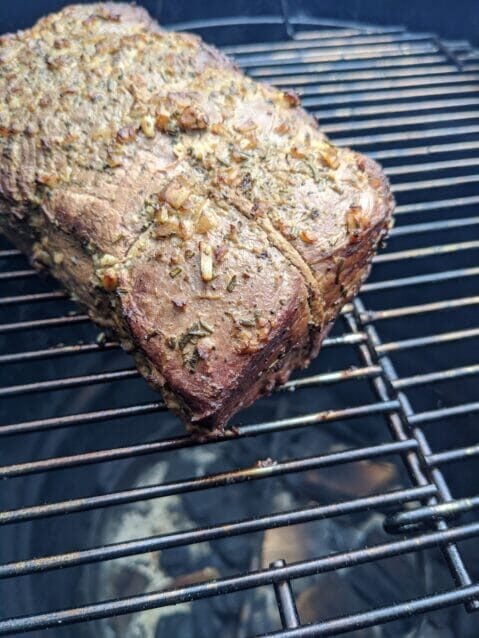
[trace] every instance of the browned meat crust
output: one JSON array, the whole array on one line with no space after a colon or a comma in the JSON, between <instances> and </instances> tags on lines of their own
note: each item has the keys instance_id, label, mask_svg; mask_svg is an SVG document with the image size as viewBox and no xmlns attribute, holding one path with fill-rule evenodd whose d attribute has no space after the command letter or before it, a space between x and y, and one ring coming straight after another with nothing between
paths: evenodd
<instances>
[{"instance_id":1,"label":"browned meat crust","mask_svg":"<svg viewBox=\"0 0 479 638\"><path fill-rule=\"evenodd\" d=\"M221 429L236 411L285 381L294 368L308 365L343 304L353 296L368 273L371 257L390 224L393 202L386 179L374 161L331 144L293 95L253 81L242 74L228 59L193 35L164 32L142 9L127 4L107 3L70 6L39 21L32 29L3 37L0 43L0 229L38 265L49 268L55 277L86 306L92 319L115 330L124 345L135 356L140 370L190 426Z\"/></svg>"}]
</instances>

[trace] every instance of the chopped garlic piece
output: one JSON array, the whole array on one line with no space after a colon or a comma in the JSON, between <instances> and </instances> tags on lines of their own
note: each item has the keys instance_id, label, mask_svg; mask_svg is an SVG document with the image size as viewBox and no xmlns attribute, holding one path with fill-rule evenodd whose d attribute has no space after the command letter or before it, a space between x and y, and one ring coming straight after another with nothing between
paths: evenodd
<instances>
[{"instance_id":1,"label":"chopped garlic piece","mask_svg":"<svg viewBox=\"0 0 479 638\"><path fill-rule=\"evenodd\" d=\"M151 138L155 137L155 119L151 115L147 115L142 118L141 123L141 127L142 131L146 137Z\"/></svg>"},{"instance_id":2,"label":"chopped garlic piece","mask_svg":"<svg viewBox=\"0 0 479 638\"><path fill-rule=\"evenodd\" d=\"M210 245L204 242L200 242L200 266L201 274L203 281L207 282L213 280L213 262L212 249Z\"/></svg>"},{"instance_id":3,"label":"chopped garlic piece","mask_svg":"<svg viewBox=\"0 0 479 638\"><path fill-rule=\"evenodd\" d=\"M184 205L190 194L190 189L185 186L178 180L173 180L168 184L164 190L162 195L164 200L174 208L179 209Z\"/></svg>"},{"instance_id":4,"label":"chopped garlic piece","mask_svg":"<svg viewBox=\"0 0 479 638\"><path fill-rule=\"evenodd\" d=\"M154 218L157 223L163 224L167 222L169 218L167 206L163 205L156 213Z\"/></svg>"},{"instance_id":5,"label":"chopped garlic piece","mask_svg":"<svg viewBox=\"0 0 479 638\"><path fill-rule=\"evenodd\" d=\"M213 229L217 227L217 218L214 212L207 209L202 211L196 225L196 229L198 233L204 234Z\"/></svg>"},{"instance_id":6,"label":"chopped garlic piece","mask_svg":"<svg viewBox=\"0 0 479 638\"><path fill-rule=\"evenodd\" d=\"M100 258L99 263L99 265L102 267L114 266L118 261L117 258L110 254L106 253Z\"/></svg>"}]
</instances>

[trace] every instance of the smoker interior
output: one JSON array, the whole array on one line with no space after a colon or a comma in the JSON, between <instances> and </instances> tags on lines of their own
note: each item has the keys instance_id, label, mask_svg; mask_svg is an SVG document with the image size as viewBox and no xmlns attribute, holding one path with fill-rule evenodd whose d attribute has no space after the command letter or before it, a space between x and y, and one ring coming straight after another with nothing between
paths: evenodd
<instances>
[{"instance_id":1,"label":"smoker interior","mask_svg":"<svg viewBox=\"0 0 479 638\"><path fill-rule=\"evenodd\" d=\"M234 434L215 440L193 441L147 386L118 345L99 332L51 280L39 277L11 245L0 243L1 510L0 515L0 636L29 631L35 636L121 636L148 638L158 636L330 636L349 632L355 636L477 636L479 589L477 493L478 476L477 393L479 318L478 275L479 54L465 41L443 41L428 33L411 33L400 27L372 27L272 16L247 20L229 19L180 25L223 47L252 77L296 90L336 144L349 145L380 160L390 178L397 201L396 224L357 300L344 309L318 360L277 392L236 417Z\"/></svg>"}]
</instances>

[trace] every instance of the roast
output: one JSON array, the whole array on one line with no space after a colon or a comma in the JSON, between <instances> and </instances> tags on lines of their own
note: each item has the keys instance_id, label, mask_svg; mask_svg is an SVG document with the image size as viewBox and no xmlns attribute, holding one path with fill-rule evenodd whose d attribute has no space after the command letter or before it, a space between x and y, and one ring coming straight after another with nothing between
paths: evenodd
<instances>
[{"instance_id":1,"label":"roast","mask_svg":"<svg viewBox=\"0 0 479 638\"><path fill-rule=\"evenodd\" d=\"M387 181L377 163L349 149L335 147L303 109L296 94L250 80L229 59L194 35L164 31L144 10L124 3L76 4L44 18L31 29L0 38L0 230L40 268L46 269L86 308L93 321L110 329L135 359L141 374L162 393L166 404L183 418L189 428L221 431L235 412L284 383L295 368L308 366L344 304L354 296L369 272L371 259L390 224L393 202Z\"/></svg>"}]
</instances>

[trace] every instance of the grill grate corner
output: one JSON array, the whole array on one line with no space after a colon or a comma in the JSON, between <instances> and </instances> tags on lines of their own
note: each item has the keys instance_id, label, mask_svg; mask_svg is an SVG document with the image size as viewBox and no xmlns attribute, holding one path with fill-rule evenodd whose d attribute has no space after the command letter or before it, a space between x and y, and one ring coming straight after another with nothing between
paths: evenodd
<instances>
[{"instance_id":1,"label":"grill grate corner","mask_svg":"<svg viewBox=\"0 0 479 638\"><path fill-rule=\"evenodd\" d=\"M277 418L248 422L226 439L195 441L179 432L166 438L155 438L158 427L154 420L131 441L117 446L111 433L110 444L97 449L91 438L81 439L82 426L166 414L160 400L142 388L138 392L145 400L92 408L88 401L92 387L141 382L116 343L98 339L86 316L76 313L64 294L49 282L41 283L16 250L4 243L0 248L0 362L2 366L0 396L5 407L0 436L4 444L0 472L5 493L40 475L89 471L89 467L149 455L176 454L182 450L237 445L247 439L348 420L380 418L384 423L383 441L334 451L307 450L300 456L145 486L83 494L80 481L62 500L36 501L35 491L20 505L0 511L1 526L40 525L48 531L48 521L82 512L94 515L102 509L179 494L201 493L212 488L266 480L272 482L285 475L386 457L400 459L410 482L386 492L282 512L269 512L236 521L110 544L68 550L1 563L0 578L39 577L47 584L50 572L160 550L367 511L384 512L384 529L391 535L386 542L286 564L280 556L268 566L182 586L105 601L94 601L73 609L45 610L0 620L0 636L115 616L261 587L274 589L282 627L263 636L331 636L462 603L469 613L479 608L479 585L461 550L461 542L479 537L478 494L456 496L450 480L461 463L472 463L479 454L479 443L468 440L438 450L437 432L446 433L479 410L475 385L479 369L476 356L479 325L477 286L479 175L479 54L465 42L443 42L429 33L414 34L398 28L335 27L304 21L288 25L293 37L276 42L229 45L223 48L253 77L296 89L336 143L353 146L383 162L398 202L396 221L387 248L376 257L372 278L363 287L359 298L345 308L338 323L343 328L324 342L325 351L349 348L354 366L332 371L313 371L286 384L268 403L287 393L339 384L343 389L341 406L298 414L295 410ZM451 576L451 586L444 591L307 625L301 623L291 583L295 580L429 548L440 548ZM72 429L79 434L80 448L60 454L48 453L48 439L56 433ZM350 404L351 386L367 383L371 391L362 402ZM54 396L65 392L83 399L59 410ZM200 31L211 40L222 24L202 25ZM461 380L452 394L435 392ZM34 436L35 455L24 441ZM57 375L44 375L47 361Z\"/></svg>"}]
</instances>

